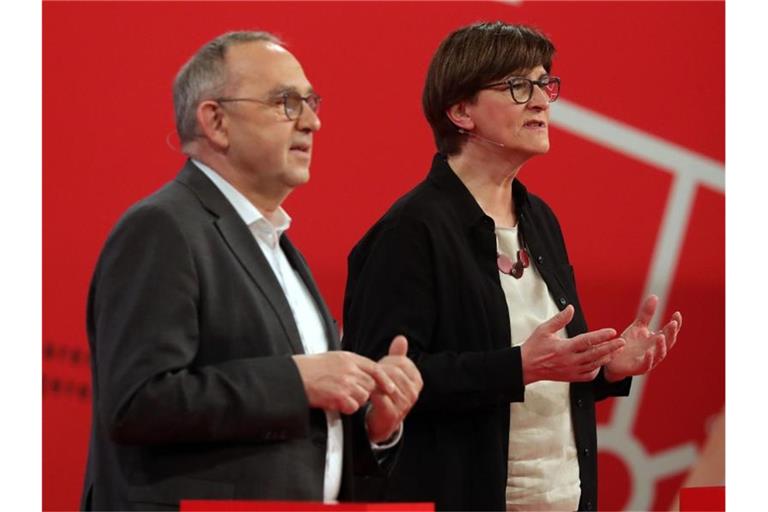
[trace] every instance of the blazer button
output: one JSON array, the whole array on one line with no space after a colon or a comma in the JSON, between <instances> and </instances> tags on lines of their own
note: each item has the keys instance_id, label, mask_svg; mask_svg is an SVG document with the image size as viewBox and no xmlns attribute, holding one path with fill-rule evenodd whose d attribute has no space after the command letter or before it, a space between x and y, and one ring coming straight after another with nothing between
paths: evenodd
<instances>
[{"instance_id":1,"label":"blazer button","mask_svg":"<svg viewBox=\"0 0 768 512\"><path fill-rule=\"evenodd\" d=\"M589 456L590 455L590 451L588 447L583 449L583 452L585 456Z\"/></svg>"},{"instance_id":2,"label":"blazer button","mask_svg":"<svg viewBox=\"0 0 768 512\"><path fill-rule=\"evenodd\" d=\"M586 509L589 510L593 510L593 506L591 501L588 501L586 504Z\"/></svg>"},{"instance_id":3,"label":"blazer button","mask_svg":"<svg viewBox=\"0 0 768 512\"><path fill-rule=\"evenodd\" d=\"M543 256L539 255L537 258L537 262L540 264L544 263L543 262Z\"/></svg>"},{"instance_id":4,"label":"blazer button","mask_svg":"<svg viewBox=\"0 0 768 512\"><path fill-rule=\"evenodd\" d=\"M583 406L583 400L578 398L576 404L578 408L582 408Z\"/></svg>"},{"instance_id":5,"label":"blazer button","mask_svg":"<svg viewBox=\"0 0 768 512\"><path fill-rule=\"evenodd\" d=\"M565 306L567 304L567 300L563 297L562 296L559 300L559 303L563 306Z\"/></svg>"}]
</instances>

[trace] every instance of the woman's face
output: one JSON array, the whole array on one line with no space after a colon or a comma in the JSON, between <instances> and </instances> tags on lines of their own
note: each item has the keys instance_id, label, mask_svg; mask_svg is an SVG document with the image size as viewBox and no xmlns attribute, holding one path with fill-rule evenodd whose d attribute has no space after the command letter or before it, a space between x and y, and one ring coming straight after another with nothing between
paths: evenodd
<instances>
[{"instance_id":1,"label":"woman's face","mask_svg":"<svg viewBox=\"0 0 768 512\"><path fill-rule=\"evenodd\" d=\"M549 103L547 95L539 86L534 85L530 99L525 103L515 103L507 85L492 88L479 91L475 103L467 104L466 109L474 124L473 134L498 144L493 146L485 145L495 152L500 150L511 158L518 159L546 153L549 149L548 129L549 125ZM533 80L539 80L548 75L543 66L539 66L526 73L516 73L504 78L506 80L514 76L520 76Z\"/></svg>"}]
</instances>

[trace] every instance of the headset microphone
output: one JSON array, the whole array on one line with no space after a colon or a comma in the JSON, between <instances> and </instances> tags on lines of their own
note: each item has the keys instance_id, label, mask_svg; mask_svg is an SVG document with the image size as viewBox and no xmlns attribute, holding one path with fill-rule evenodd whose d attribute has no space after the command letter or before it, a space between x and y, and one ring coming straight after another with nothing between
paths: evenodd
<instances>
[{"instance_id":1,"label":"headset microphone","mask_svg":"<svg viewBox=\"0 0 768 512\"><path fill-rule=\"evenodd\" d=\"M458 133L467 135L478 139L495 145L499 147L505 147L505 145L501 143L492 140L475 134L471 132L469 132L463 129L459 128Z\"/></svg>"}]
</instances>

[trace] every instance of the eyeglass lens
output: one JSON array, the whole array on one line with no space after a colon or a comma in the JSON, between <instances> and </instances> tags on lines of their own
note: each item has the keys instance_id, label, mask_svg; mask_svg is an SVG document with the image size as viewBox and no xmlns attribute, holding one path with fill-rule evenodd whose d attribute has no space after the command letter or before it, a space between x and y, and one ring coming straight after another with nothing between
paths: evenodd
<instances>
[{"instance_id":1,"label":"eyeglass lens","mask_svg":"<svg viewBox=\"0 0 768 512\"><path fill-rule=\"evenodd\" d=\"M320 97L316 95L311 94L306 97L303 97L297 94L286 94L284 97L284 104L286 116L291 120L297 119L301 114L303 110L303 104L306 100L307 104L313 112L318 113L320 104Z\"/></svg>"},{"instance_id":2,"label":"eyeglass lens","mask_svg":"<svg viewBox=\"0 0 768 512\"><path fill-rule=\"evenodd\" d=\"M539 85L546 95L550 102L555 101L559 94L559 80L553 79L545 79L538 81L534 81L524 78L514 78L509 82L510 90L514 100L519 103L525 103L529 101L533 93L533 88L534 84Z\"/></svg>"}]
</instances>

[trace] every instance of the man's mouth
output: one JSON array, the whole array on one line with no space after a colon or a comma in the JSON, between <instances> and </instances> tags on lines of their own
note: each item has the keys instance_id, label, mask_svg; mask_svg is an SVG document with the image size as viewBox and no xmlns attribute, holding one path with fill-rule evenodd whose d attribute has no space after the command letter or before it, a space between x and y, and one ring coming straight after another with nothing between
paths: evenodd
<instances>
[{"instance_id":1,"label":"man's mouth","mask_svg":"<svg viewBox=\"0 0 768 512\"><path fill-rule=\"evenodd\" d=\"M529 128L544 128L547 126L546 122L537 120L531 120L524 123L524 127Z\"/></svg>"},{"instance_id":2,"label":"man's mouth","mask_svg":"<svg viewBox=\"0 0 768 512\"><path fill-rule=\"evenodd\" d=\"M304 153L310 153L311 149L311 144L299 143L291 145L290 150L293 151L298 151Z\"/></svg>"}]
</instances>

